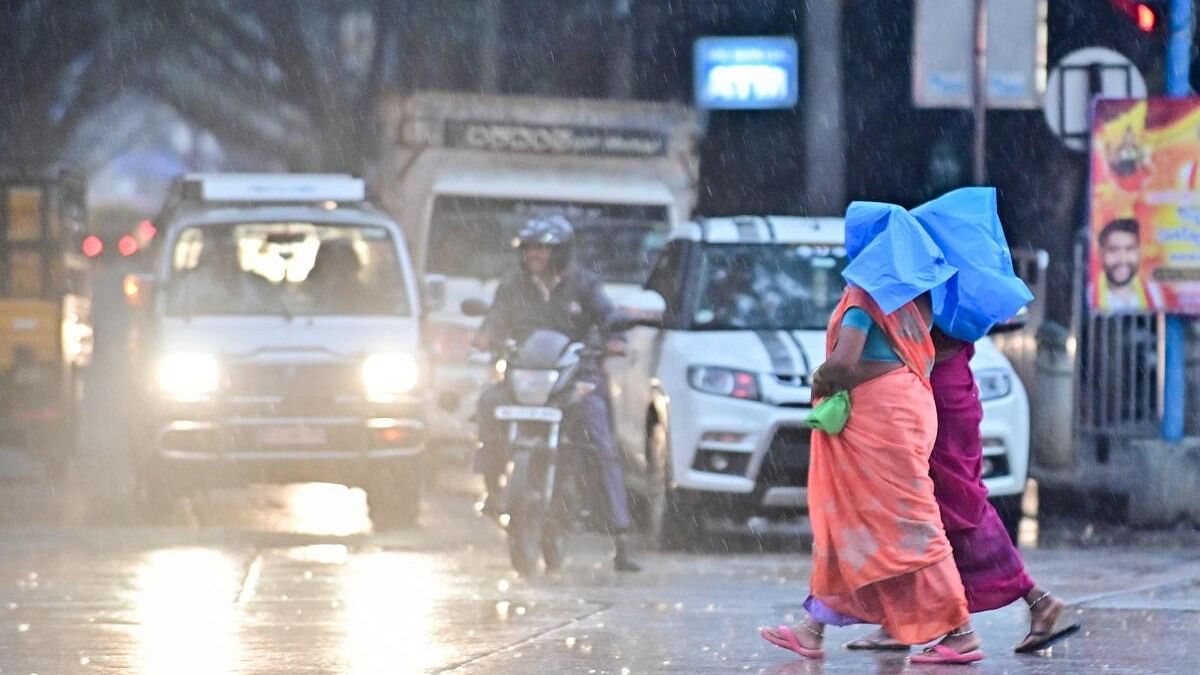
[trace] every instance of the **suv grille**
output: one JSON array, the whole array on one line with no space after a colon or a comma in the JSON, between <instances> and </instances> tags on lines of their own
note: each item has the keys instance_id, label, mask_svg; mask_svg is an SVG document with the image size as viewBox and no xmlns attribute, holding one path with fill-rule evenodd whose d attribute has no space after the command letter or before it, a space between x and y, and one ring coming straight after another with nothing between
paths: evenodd
<instances>
[{"instance_id":1,"label":"suv grille","mask_svg":"<svg viewBox=\"0 0 1200 675\"><path fill-rule=\"evenodd\" d=\"M762 487L806 487L810 458L811 430L801 427L783 427L777 431L772 441L759 473L758 482Z\"/></svg>"}]
</instances>

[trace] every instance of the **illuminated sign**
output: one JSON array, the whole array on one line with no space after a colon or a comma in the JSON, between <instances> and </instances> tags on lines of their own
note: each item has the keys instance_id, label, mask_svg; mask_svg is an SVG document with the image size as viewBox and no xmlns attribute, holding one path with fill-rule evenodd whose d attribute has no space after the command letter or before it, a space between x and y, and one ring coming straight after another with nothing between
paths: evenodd
<instances>
[{"instance_id":1,"label":"illuminated sign","mask_svg":"<svg viewBox=\"0 0 1200 675\"><path fill-rule=\"evenodd\" d=\"M448 120L445 126L445 142L447 146L496 152L568 155L594 155L640 157L662 156L666 154L667 140L663 134L633 129L622 129L548 124L544 125L501 122Z\"/></svg>"},{"instance_id":2,"label":"illuminated sign","mask_svg":"<svg viewBox=\"0 0 1200 675\"><path fill-rule=\"evenodd\" d=\"M703 37L695 42L695 98L698 107L712 109L768 109L793 107L798 99L798 49L796 41L789 37Z\"/></svg>"}]
</instances>

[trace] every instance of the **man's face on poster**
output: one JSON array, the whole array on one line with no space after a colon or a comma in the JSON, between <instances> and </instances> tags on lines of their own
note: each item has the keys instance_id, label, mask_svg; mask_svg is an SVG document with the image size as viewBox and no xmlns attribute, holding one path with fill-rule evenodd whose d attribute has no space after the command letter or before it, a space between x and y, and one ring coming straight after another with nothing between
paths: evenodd
<instances>
[{"instance_id":1,"label":"man's face on poster","mask_svg":"<svg viewBox=\"0 0 1200 675\"><path fill-rule=\"evenodd\" d=\"M1116 231L1108 234L1101 245L1101 257L1102 265L1110 287L1115 288L1123 288L1131 283L1138 270L1140 260L1139 241L1137 236L1129 232Z\"/></svg>"}]
</instances>

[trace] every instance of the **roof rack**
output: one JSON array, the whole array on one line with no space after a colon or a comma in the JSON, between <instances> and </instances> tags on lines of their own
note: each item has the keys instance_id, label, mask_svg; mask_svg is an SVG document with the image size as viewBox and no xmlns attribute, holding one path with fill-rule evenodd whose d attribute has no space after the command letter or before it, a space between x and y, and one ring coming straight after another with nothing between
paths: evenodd
<instances>
[{"instance_id":1,"label":"roof rack","mask_svg":"<svg viewBox=\"0 0 1200 675\"><path fill-rule=\"evenodd\" d=\"M309 203L329 201L340 202L362 202L366 196L365 182L360 178L344 174L269 174L247 173L198 173L182 175L177 184L179 201L233 203Z\"/></svg>"}]
</instances>

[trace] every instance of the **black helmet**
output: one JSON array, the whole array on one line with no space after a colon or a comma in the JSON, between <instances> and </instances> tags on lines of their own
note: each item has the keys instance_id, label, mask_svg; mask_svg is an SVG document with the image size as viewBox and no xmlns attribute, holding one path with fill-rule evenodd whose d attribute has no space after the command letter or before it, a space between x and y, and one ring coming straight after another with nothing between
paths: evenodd
<instances>
[{"instance_id":1,"label":"black helmet","mask_svg":"<svg viewBox=\"0 0 1200 675\"><path fill-rule=\"evenodd\" d=\"M574 234L574 229L567 217L557 214L551 214L530 219L518 233L513 243L515 248L523 248L530 245L538 245L550 247L554 250L553 263L560 270L565 268L569 262L573 246Z\"/></svg>"}]
</instances>

